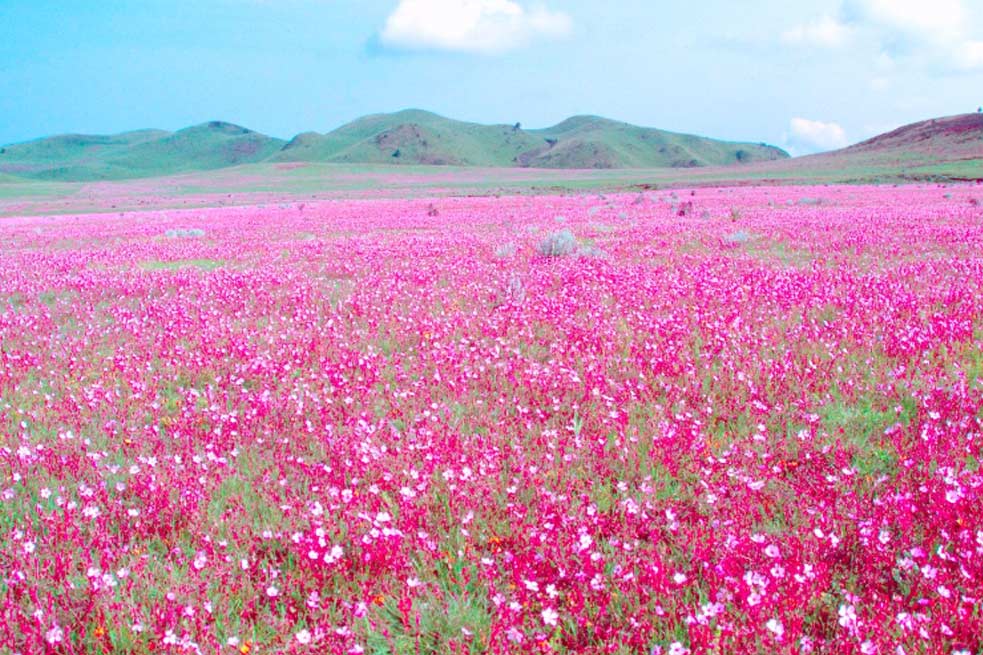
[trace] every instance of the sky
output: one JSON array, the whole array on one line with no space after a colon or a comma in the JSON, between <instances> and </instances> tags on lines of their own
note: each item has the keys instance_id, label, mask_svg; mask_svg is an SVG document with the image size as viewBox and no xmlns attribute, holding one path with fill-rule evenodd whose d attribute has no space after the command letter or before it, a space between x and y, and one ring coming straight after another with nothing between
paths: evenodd
<instances>
[{"instance_id":1,"label":"sky","mask_svg":"<svg viewBox=\"0 0 983 655\"><path fill-rule=\"evenodd\" d=\"M463 120L545 127L577 114L595 114L646 126L731 140L772 143L797 155L839 147L916 120L973 111L983 104L983 0L743 0L704 0L687 3L645 0L166 0L0 0L0 145L61 133L111 133L150 127L173 130L211 120L226 120L284 139L304 131L325 132L365 114L420 108Z\"/></svg>"}]
</instances>

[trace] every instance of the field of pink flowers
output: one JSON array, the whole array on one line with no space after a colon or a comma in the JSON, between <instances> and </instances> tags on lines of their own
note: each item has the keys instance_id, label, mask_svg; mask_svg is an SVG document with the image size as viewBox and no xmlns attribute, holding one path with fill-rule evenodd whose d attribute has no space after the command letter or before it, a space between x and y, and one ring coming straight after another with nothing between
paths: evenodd
<instances>
[{"instance_id":1,"label":"field of pink flowers","mask_svg":"<svg viewBox=\"0 0 983 655\"><path fill-rule=\"evenodd\" d=\"M749 653L980 654L983 650L983 351L983 189L923 187L705 189L640 195L376 200L0 220L0 653L389 653Z\"/></svg>"}]
</instances>

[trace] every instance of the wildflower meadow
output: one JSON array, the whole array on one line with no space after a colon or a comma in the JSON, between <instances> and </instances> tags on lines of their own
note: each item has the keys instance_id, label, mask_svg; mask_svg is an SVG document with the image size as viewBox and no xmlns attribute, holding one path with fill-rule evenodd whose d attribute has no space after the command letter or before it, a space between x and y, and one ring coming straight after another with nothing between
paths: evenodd
<instances>
[{"instance_id":1,"label":"wildflower meadow","mask_svg":"<svg viewBox=\"0 0 983 655\"><path fill-rule=\"evenodd\" d=\"M922 185L651 190L641 193L356 200L0 219L0 652L13 654L276 653L372 654L485 653L980 655L983 651L983 289L983 190L979 187Z\"/></svg>"}]
</instances>

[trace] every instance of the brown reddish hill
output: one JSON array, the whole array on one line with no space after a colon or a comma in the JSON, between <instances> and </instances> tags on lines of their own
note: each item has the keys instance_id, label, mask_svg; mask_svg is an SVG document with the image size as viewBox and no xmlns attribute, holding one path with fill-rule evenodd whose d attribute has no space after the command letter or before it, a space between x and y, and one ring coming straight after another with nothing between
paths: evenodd
<instances>
[{"instance_id":1,"label":"brown reddish hill","mask_svg":"<svg viewBox=\"0 0 983 655\"><path fill-rule=\"evenodd\" d=\"M841 150L839 153L885 153L894 151L915 152L937 155L948 160L956 158L962 159L983 157L983 113L971 113L928 120L906 125Z\"/></svg>"},{"instance_id":2,"label":"brown reddish hill","mask_svg":"<svg viewBox=\"0 0 983 655\"><path fill-rule=\"evenodd\" d=\"M869 183L918 181L983 181L983 113L972 113L926 120L906 125L842 149L784 160L755 163L742 168L740 176L734 176L734 180L800 183L830 182ZM713 175L722 176L727 172L718 169Z\"/></svg>"}]
</instances>

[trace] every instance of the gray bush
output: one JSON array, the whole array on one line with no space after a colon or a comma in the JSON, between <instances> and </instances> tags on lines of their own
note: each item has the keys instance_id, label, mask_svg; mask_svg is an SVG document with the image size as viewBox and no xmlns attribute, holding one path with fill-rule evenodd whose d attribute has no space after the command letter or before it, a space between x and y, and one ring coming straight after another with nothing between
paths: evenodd
<instances>
[{"instance_id":1,"label":"gray bush","mask_svg":"<svg viewBox=\"0 0 983 655\"><path fill-rule=\"evenodd\" d=\"M589 259L608 259L609 255L603 250L593 245L589 245L578 248L576 253L577 257Z\"/></svg>"},{"instance_id":2,"label":"gray bush","mask_svg":"<svg viewBox=\"0 0 983 655\"><path fill-rule=\"evenodd\" d=\"M574 252L577 247L577 241L570 230L562 230L548 235L538 244L537 249L540 254L547 257L559 257L568 255Z\"/></svg>"},{"instance_id":3,"label":"gray bush","mask_svg":"<svg viewBox=\"0 0 983 655\"><path fill-rule=\"evenodd\" d=\"M498 246L495 251L495 256L498 258L510 258L516 255L517 249L515 242L509 242Z\"/></svg>"},{"instance_id":4,"label":"gray bush","mask_svg":"<svg viewBox=\"0 0 983 655\"><path fill-rule=\"evenodd\" d=\"M746 232L742 230L727 235L722 239L727 243L736 244L745 243L750 240L751 236Z\"/></svg>"},{"instance_id":5,"label":"gray bush","mask_svg":"<svg viewBox=\"0 0 983 655\"><path fill-rule=\"evenodd\" d=\"M197 238L205 236L205 231L202 229L192 228L194 229L170 229L164 234L168 238Z\"/></svg>"}]
</instances>

